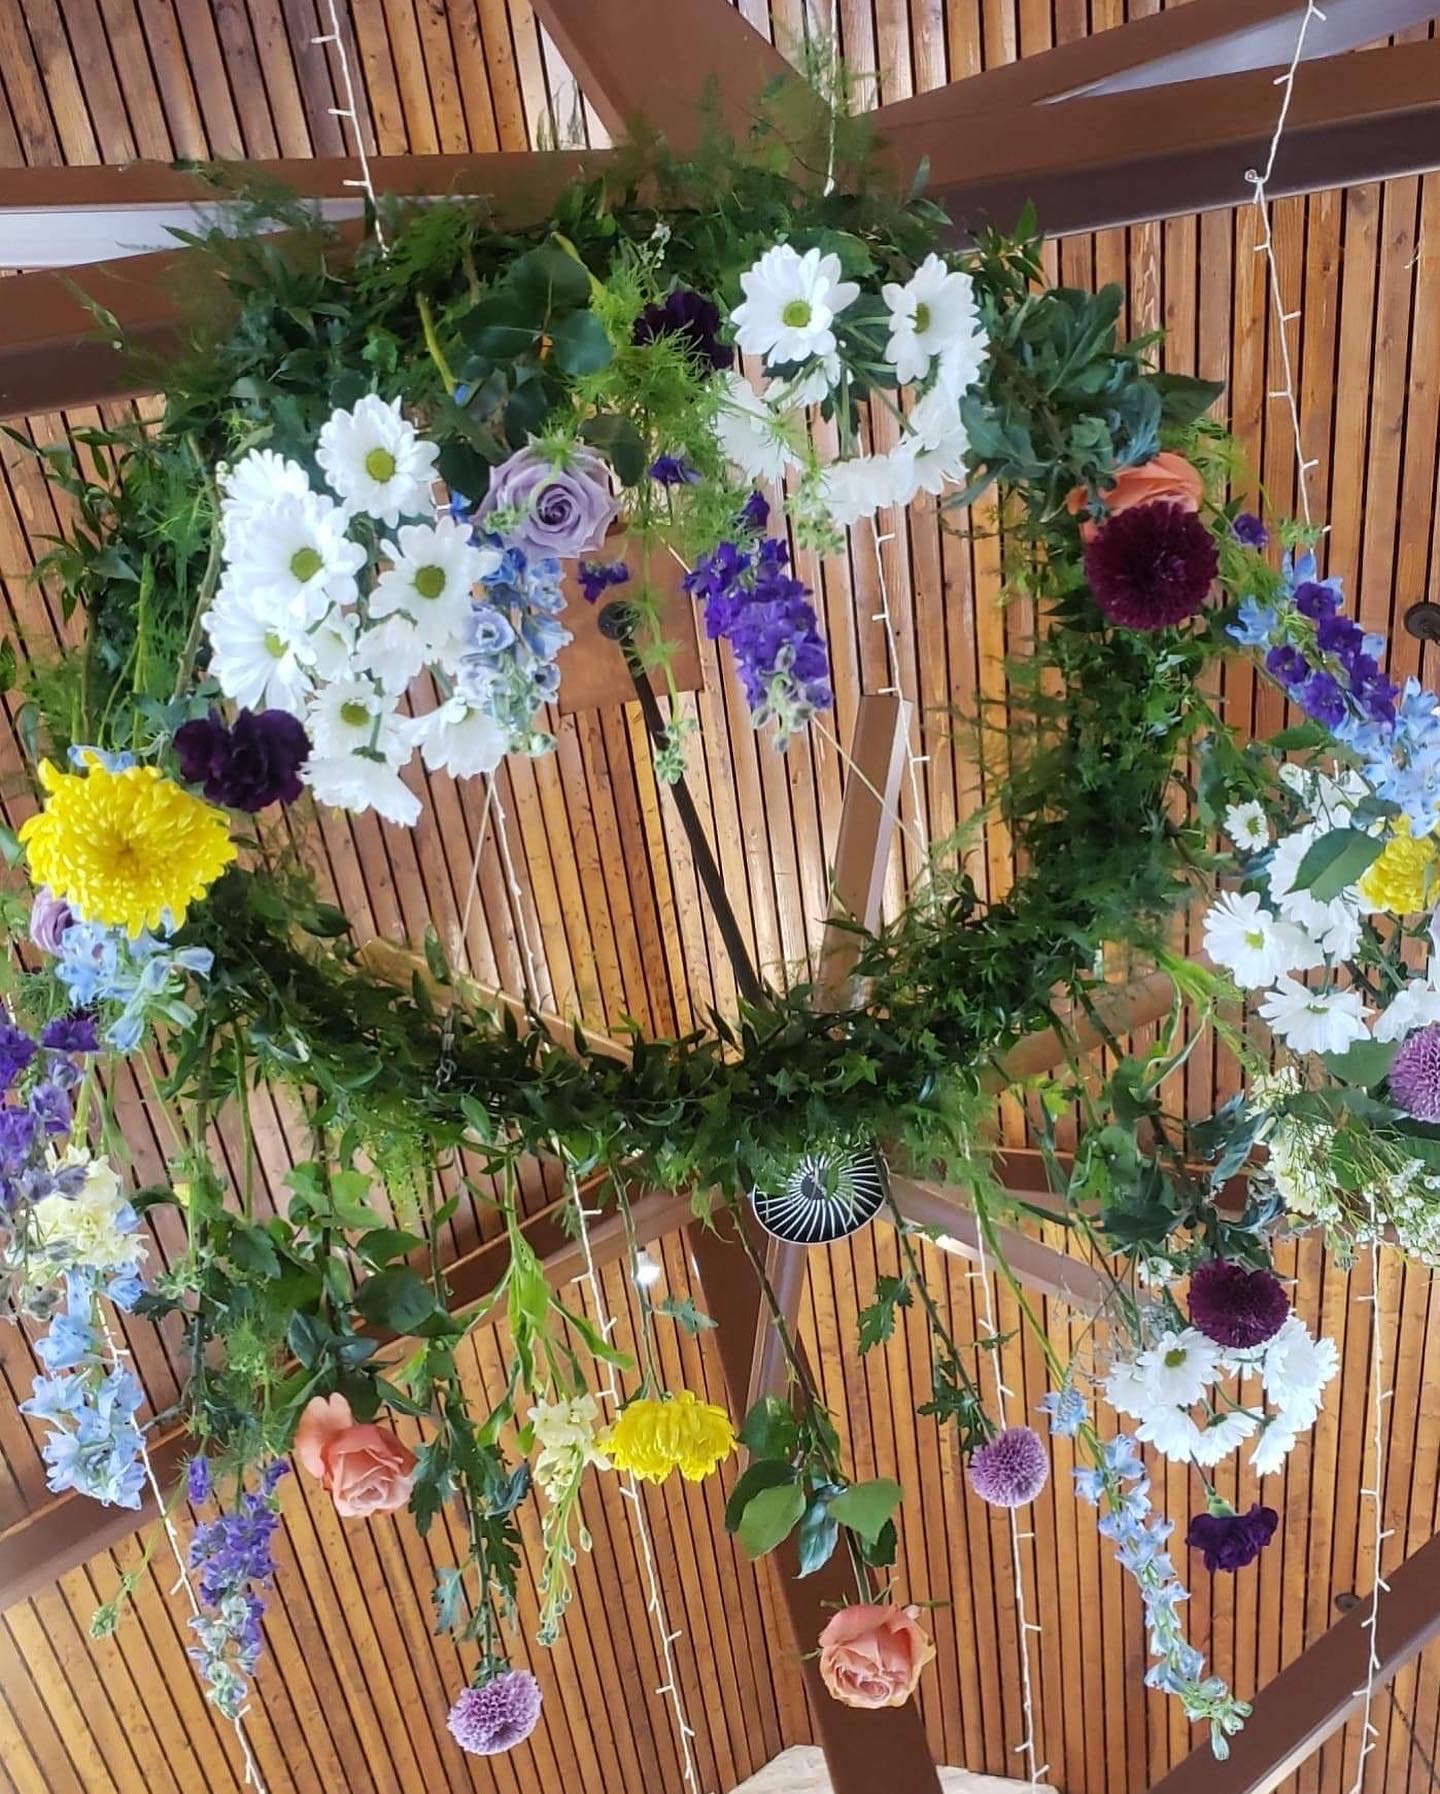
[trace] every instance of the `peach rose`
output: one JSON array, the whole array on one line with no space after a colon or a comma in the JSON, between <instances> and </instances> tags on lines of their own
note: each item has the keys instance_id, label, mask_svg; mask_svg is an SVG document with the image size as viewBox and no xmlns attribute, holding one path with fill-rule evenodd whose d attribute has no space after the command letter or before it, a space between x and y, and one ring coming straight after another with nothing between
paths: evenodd
<instances>
[{"instance_id":1,"label":"peach rose","mask_svg":"<svg viewBox=\"0 0 1440 1794\"><path fill-rule=\"evenodd\" d=\"M820 1634L819 1672L830 1695L841 1703L854 1708L873 1709L902 1706L915 1691L922 1669L937 1654L934 1643L915 1623L919 1608L853 1604L837 1613Z\"/></svg>"},{"instance_id":2,"label":"peach rose","mask_svg":"<svg viewBox=\"0 0 1440 1794\"><path fill-rule=\"evenodd\" d=\"M304 1469L332 1495L337 1512L345 1518L399 1510L406 1505L415 1479L416 1457L393 1432L372 1424L356 1423L348 1400L339 1393L310 1400L302 1416L294 1439L294 1455Z\"/></svg>"},{"instance_id":3,"label":"peach rose","mask_svg":"<svg viewBox=\"0 0 1440 1794\"><path fill-rule=\"evenodd\" d=\"M1118 470L1112 485L1100 495L1108 514L1114 515L1139 504L1161 500L1175 504L1192 513L1198 511L1204 492L1202 476L1182 455L1163 451L1145 465ZM1081 514L1088 502L1087 488L1081 486L1071 490L1065 502L1071 515ZM1088 518L1082 526L1082 539L1088 544L1098 532L1098 525Z\"/></svg>"}]
</instances>

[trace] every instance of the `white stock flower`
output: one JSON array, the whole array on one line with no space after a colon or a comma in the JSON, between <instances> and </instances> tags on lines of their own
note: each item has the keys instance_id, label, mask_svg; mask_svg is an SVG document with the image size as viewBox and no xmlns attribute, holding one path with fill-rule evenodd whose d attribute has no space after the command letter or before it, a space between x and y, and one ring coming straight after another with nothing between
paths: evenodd
<instances>
[{"instance_id":1,"label":"white stock flower","mask_svg":"<svg viewBox=\"0 0 1440 1794\"><path fill-rule=\"evenodd\" d=\"M766 251L739 279L745 298L730 314L741 351L763 356L769 364L796 364L814 355L828 356L837 349L832 320L859 295L858 284L844 281L839 256L813 248L800 255L790 244L779 244Z\"/></svg>"},{"instance_id":2,"label":"white stock flower","mask_svg":"<svg viewBox=\"0 0 1440 1794\"><path fill-rule=\"evenodd\" d=\"M970 275L952 269L937 255L931 252L906 284L886 283L881 293L891 315L886 355L902 384L923 379L936 356L951 356L951 377L958 377L957 363L973 362L968 378L973 378L988 347L981 326Z\"/></svg>"},{"instance_id":3,"label":"white stock flower","mask_svg":"<svg viewBox=\"0 0 1440 1794\"><path fill-rule=\"evenodd\" d=\"M330 486L352 510L359 510L393 528L402 516L422 515L430 510L438 446L422 440L401 413L399 398L387 403L372 393L359 400L351 410L336 410L321 429L315 456Z\"/></svg>"},{"instance_id":4,"label":"white stock flower","mask_svg":"<svg viewBox=\"0 0 1440 1794\"><path fill-rule=\"evenodd\" d=\"M455 778L465 778L492 772L504 757L508 747L508 732L487 712L469 704L458 694L424 716L402 720L401 726L406 739L420 749L425 766L432 771L445 771Z\"/></svg>"},{"instance_id":5,"label":"white stock flower","mask_svg":"<svg viewBox=\"0 0 1440 1794\"><path fill-rule=\"evenodd\" d=\"M142 1232L121 1230L116 1222L129 1205L127 1196L107 1157L93 1157L74 1145L52 1163L55 1169L86 1166L85 1182L72 1198L56 1192L40 1199L29 1212L29 1241L37 1248L63 1248L69 1258L108 1273L132 1269L147 1256L148 1248Z\"/></svg>"},{"instance_id":6,"label":"white stock flower","mask_svg":"<svg viewBox=\"0 0 1440 1794\"><path fill-rule=\"evenodd\" d=\"M1215 1378L1220 1358L1219 1348L1195 1327L1162 1334L1154 1345L1138 1355L1136 1362L1142 1375L1148 1401L1157 1407L1174 1405L1186 1407L1199 1400Z\"/></svg>"},{"instance_id":7,"label":"white stock flower","mask_svg":"<svg viewBox=\"0 0 1440 1794\"><path fill-rule=\"evenodd\" d=\"M401 610L414 622L432 657L464 635L471 616L473 586L500 563L497 551L483 552L471 542L469 528L448 517L429 525L406 525L399 529L395 543L386 545L392 564L380 575L369 598L369 615L379 619Z\"/></svg>"},{"instance_id":8,"label":"white stock flower","mask_svg":"<svg viewBox=\"0 0 1440 1794\"><path fill-rule=\"evenodd\" d=\"M265 608L241 597L223 582L215 601L202 620L211 648L210 671L226 697L251 710L278 708L302 717L313 679L302 658L306 641L304 626L291 617L268 615Z\"/></svg>"},{"instance_id":9,"label":"white stock flower","mask_svg":"<svg viewBox=\"0 0 1440 1794\"><path fill-rule=\"evenodd\" d=\"M310 482L305 470L300 464L269 449L257 449L249 452L231 467L222 466L217 473L221 497L220 512L225 529L227 557L233 552L232 546L254 522L257 515L281 498L301 496L311 492Z\"/></svg>"},{"instance_id":10,"label":"white stock flower","mask_svg":"<svg viewBox=\"0 0 1440 1794\"><path fill-rule=\"evenodd\" d=\"M315 754L322 758L343 756L362 750L376 751L392 762L408 758L408 749L395 708L395 700L380 691L371 679L350 676L324 686L313 696L305 718Z\"/></svg>"},{"instance_id":11,"label":"white stock flower","mask_svg":"<svg viewBox=\"0 0 1440 1794\"><path fill-rule=\"evenodd\" d=\"M308 624L321 619L333 605L351 604L357 595L356 575L366 563L365 549L347 536L348 515L330 499L319 494L284 495L255 516L229 557L231 584L273 612L278 607Z\"/></svg>"},{"instance_id":12,"label":"white stock flower","mask_svg":"<svg viewBox=\"0 0 1440 1794\"><path fill-rule=\"evenodd\" d=\"M1308 891L1295 891L1294 882L1307 851L1326 830L1312 823L1279 840L1274 850L1269 871L1270 899L1284 918L1302 928L1316 940L1326 953L1341 959L1350 958L1358 947L1361 931L1357 897L1344 893L1329 902L1320 902Z\"/></svg>"},{"instance_id":13,"label":"white stock flower","mask_svg":"<svg viewBox=\"0 0 1440 1794\"><path fill-rule=\"evenodd\" d=\"M1272 1032L1294 1052L1340 1054L1367 1037L1366 1014L1360 992L1352 989L1322 993L1309 990L1295 978L1283 975L1261 1005L1258 1012Z\"/></svg>"},{"instance_id":14,"label":"white stock flower","mask_svg":"<svg viewBox=\"0 0 1440 1794\"><path fill-rule=\"evenodd\" d=\"M1247 851L1258 851L1268 846L1270 839L1269 823L1263 806L1257 800L1230 806L1224 812L1223 827L1237 846Z\"/></svg>"},{"instance_id":15,"label":"white stock flower","mask_svg":"<svg viewBox=\"0 0 1440 1794\"><path fill-rule=\"evenodd\" d=\"M420 815L421 801L404 782L395 763L354 753L326 758L313 756L303 765L300 776L318 801L356 813L372 809L381 817L400 826L412 826Z\"/></svg>"},{"instance_id":16,"label":"white stock flower","mask_svg":"<svg viewBox=\"0 0 1440 1794\"><path fill-rule=\"evenodd\" d=\"M1237 984L1245 990L1271 985L1281 974L1314 968L1323 963L1323 955L1314 941L1293 923L1277 919L1254 893L1224 892L1205 914L1203 937L1205 949L1214 961L1229 971Z\"/></svg>"},{"instance_id":17,"label":"white stock flower","mask_svg":"<svg viewBox=\"0 0 1440 1794\"><path fill-rule=\"evenodd\" d=\"M797 463L798 427L791 418L773 412L746 379L732 371L720 377L725 396L715 421L716 440L728 459L750 480L779 480L788 467Z\"/></svg>"}]
</instances>

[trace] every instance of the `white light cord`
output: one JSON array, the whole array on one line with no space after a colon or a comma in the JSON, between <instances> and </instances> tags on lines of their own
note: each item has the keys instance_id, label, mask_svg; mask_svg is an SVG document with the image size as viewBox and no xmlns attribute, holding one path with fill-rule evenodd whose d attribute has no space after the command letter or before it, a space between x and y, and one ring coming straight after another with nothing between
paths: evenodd
<instances>
[{"instance_id":1,"label":"white light cord","mask_svg":"<svg viewBox=\"0 0 1440 1794\"><path fill-rule=\"evenodd\" d=\"M156 1476L142 1428L140 1455L148 1484L156 1503L165 1534L179 1574L171 1595L183 1589L193 1618L202 1618L202 1611L191 1578L188 1564L163 1491ZM247 1706L231 1717L242 1761L245 1786L255 1788L258 1794L268 1794L243 1722ZM112 1368L119 1369L131 1354L116 1341L107 1315L101 1310L100 1323Z\"/></svg>"},{"instance_id":2,"label":"white light cord","mask_svg":"<svg viewBox=\"0 0 1440 1794\"><path fill-rule=\"evenodd\" d=\"M1013 1748L1013 1754L1026 1757L1027 1779L1032 1786L1040 1786L1050 1767L1048 1763L1036 1765L1037 1747L1030 1637L1044 1630L1039 1624L1028 1621L1019 1523L1015 1508L1008 1509L1017 1623L1021 1650L1022 1706L1025 1730L1022 1742ZM969 1273L970 1278L979 1280L983 1294L986 1326L995 1382L997 1401L1002 1427L1008 1427L1007 1410L1008 1399L1013 1393L1003 1381L993 1290L986 1249L984 1221L976 1229L977 1269ZM1022 1536L1033 1541L1033 1531Z\"/></svg>"},{"instance_id":3,"label":"white light cord","mask_svg":"<svg viewBox=\"0 0 1440 1794\"><path fill-rule=\"evenodd\" d=\"M329 33L312 38L312 43L318 46L333 45L345 101L344 107L329 107L331 116L349 122L361 173L360 179L345 179L343 185L363 190L370 205L377 242L383 254L388 254L388 245L380 217L367 148L363 138L355 102L356 96L349 59L340 23L336 0L326 0L331 28Z\"/></svg>"},{"instance_id":4,"label":"white light cord","mask_svg":"<svg viewBox=\"0 0 1440 1794\"><path fill-rule=\"evenodd\" d=\"M685 1710L674 1646L684 1635L682 1630L671 1626L664 1602L642 1493L633 1473L627 1472L619 1490L626 1502L639 1548L647 1586L647 1613L651 1618L663 1666L664 1680L654 1693L669 1702L680 1747L684 1785L695 1794L699 1794L700 1784L692 1743L695 1733ZM565 1155L567 1183L577 1216L578 1234L586 1269L579 1281L587 1284L601 1338L608 1340L617 1323L609 1313L594 1262L587 1221L603 1211L586 1209L572 1161ZM608 1384L598 1394L618 1410L623 1398L613 1363L607 1366Z\"/></svg>"},{"instance_id":5,"label":"white light cord","mask_svg":"<svg viewBox=\"0 0 1440 1794\"><path fill-rule=\"evenodd\" d=\"M534 1008L541 1008L544 1002L538 960L526 920L524 894L519 881L508 832L507 816L493 775L487 776L488 802L493 795L496 837L512 899L516 928L522 951L522 970L528 1003Z\"/></svg>"},{"instance_id":6,"label":"white light cord","mask_svg":"<svg viewBox=\"0 0 1440 1794\"><path fill-rule=\"evenodd\" d=\"M1371 1389L1373 1413L1372 1438L1372 1481L1360 1494L1371 1500L1373 1515L1373 1582L1368 1613L1362 1624L1368 1635L1367 1670L1364 1687L1353 1692L1362 1701L1360 1747L1355 1776L1349 1794L1361 1794L1367 1761L1380 1736L1372 1716L1377 1676L1382 1666L1377 1643L1378 1618L1381 1593L1390 1589L1381 1572L1382 1547L1394 1530L1384 1528L1384 1406L1394 1393L1384 1388L1383 1333L1380 1310L1380 1224L1372 1194L1370 1198L1371 1233L1370 1246L1371 1289L1369 1294L1356 1298L1371 1305Z\"/></svg>"},{"instance_id":7,"label":"white light cord","mask_svg":"<svg viewBox=\"0 0 1440 1794\"><path fill-rule=\"evenodd\" d=\"M882 689L882 695L893 694L905 701L902 680L900 652L892 614L883 562L883 545L894 539L894 532L881 535L872 516L871 525L882 608L871 619L883 622L891 684ZM923 851L928 854L928 840L924 832L926 814L923 804L919 767L930 756L915 754L910 745L910 723L907 717L905 733L905 754L916 827L924 844ZM917 728L919 724L920 711L917 692L914 706Z\"/></svg>"}]
</instances>

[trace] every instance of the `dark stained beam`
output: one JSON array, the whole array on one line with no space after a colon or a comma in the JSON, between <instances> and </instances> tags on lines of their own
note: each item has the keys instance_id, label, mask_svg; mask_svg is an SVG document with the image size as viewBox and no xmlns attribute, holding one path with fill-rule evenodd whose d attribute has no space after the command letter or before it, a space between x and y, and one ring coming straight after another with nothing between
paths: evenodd
<instances>
[{"instance_id":1,"label":"dark stained beam","mask_svg":"<svg viewBox=\"0 0 1440 1794\"><path fill-rule=\"evenodd\" d=\"M1366 1598L1323 1634L1256 1695L1250 1720L1232 1741L1229 1759L1218 1762L1207 1746L1195 1750L1151 1788L1151 1794L1270 1794L1359 1710L1368 1666L1370 1600ZM1440 1538L1430 1539L1388 1576L1389 1590L1380 1595L1375 1643L1381 1664L1375 1674L1375 1688L1380 1692L1440 1634Z\"/></svg>"},{"instance_id":2,"label":"dark stained beam","mask_svg":"<svg viewBox=\"0 0 1440 1794\"><path fill-rule=\"evenodd\" d=\"M838 1608L861 1599L846 1553L840 1549L817 1571L801 1579L794 1535L774 1553L773 1564L779 1594L788 1614L818 1736L823 1749L833 1794L874 1794L880 1789L901 1794L942 1794L938 1774L928 1746L919 1708L913 1700L902 1707L860 1712L837 1703L824 1688L815 1651L817 1636ZM706 1312L718 1323L715 1333L730 1401L738 1413L748 1397L751 1372L751 1347L764 1303L758 1283L747 1267L736 1230L745 1227L752 1254L763 1250L764 1236L747 1211L728 1209L716 1212L713 1226L694 1225L689 1229L690 1249L699 1271Z\"/></svg>"},{"instance_id":3,"label":"dark stained beam","mask_svg":"<svg viewBox=\"0 0 1440 1794\"><path fill-rule=\"evenodd\" d=\"M718 119L736 136L744 136L761 94L775 79L795 73L790 64L727 0L534 0L535 10L611 136L622 137L637 119L662 133L678 149L694 147L707 121L699 103L708 85Z\"/></svg>"},{"instance_id":4,"label":"dark stained beam","mask_svg":"<svg viewBox=\"0 0 1440 1794\"><path fill-rule=\"evenodd\" d=\"M1047 235L1059 235L1243 204L1253 196L1245 171L1265 165L1279 102L1272 73L1259 70L1147 90L1084 97L1005 116L1003 127L993 112L969 110L963 82L927 96L923 113L886 108L880 117L894 175L906 179L924 157L930 158L929 193L948 209L962 238L983 224L1011 228L1030 200ZM1272 195L1294 194L1409 175L1440 167L1440 40L1353 53L1314 63L1299 81L1270 186Z\"/></svg>"},{"instance_id":5,"label":"dark stained beam","mask_svg":"<svg viewBox=\"0 0 1440 1794\"><path fill-rule=\"evenodd\" d=\"M42 1590L157 1518L158 1509L148 1491L140 1510L108 1508L74 1492L60 1495L0 1534L0 1612ZM567 1227L568 1197L546 1207L521 1225L550 1282L560 1286L583 1274L584 1254ZM457 1259L446 1271L452 1312L464 1312L497 1287L509 1263L509 1245L503 1234ZM631 1212L637 1243L648 1246L690 1219L688 1203L667 1193L646 1193L632 1201ZM160 1486L168 1492L177 1484L195 1443L185 1427L174 1427L149 1440L151 1460ZM620 1216L610 1213L590 1226L591 1252L597 1269L627 1257L629 1246ZM501 1318L498 1308L480 1324L489 1325Z\"/></svg>"}]
</instances>

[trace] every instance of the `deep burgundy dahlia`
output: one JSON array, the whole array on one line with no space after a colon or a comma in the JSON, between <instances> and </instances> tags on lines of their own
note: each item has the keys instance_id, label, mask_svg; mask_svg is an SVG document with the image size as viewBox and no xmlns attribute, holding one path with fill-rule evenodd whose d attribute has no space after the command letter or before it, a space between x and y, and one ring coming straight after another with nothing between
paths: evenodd
<instances>
[{"instance_id":1,"label":"deep burgundy dahlia","mask_svg":"<svg viewBox=\"0 0 1440 1794\"><path fill-rule=\"evenodd\" d=\"M1401 1045L1392 1061L1388 1078L1390 1094L1396 1105L1407 1115L1424 1122L1440 1122L1440 1024L1431 1024L1411 1034Z\"/></svg>"},{"instance_id":2,"label":"deep burgundy dahlia","mask_svg":"<svg viewBox=\"0 0 1440 1794\"><path fill-rule=\"evenodd\" d=\"M1152 501L1118 512L1105 523L1085 550L1085 574L1099 608L1111 622L1127 628L1150 630L1175 625L1201 610L1218 572L1218 549L1210 530L1195 514L1171 502Z\"/></svg>"},{"instance_id":3,"label":"deep burgundy dahlia","mask_svg":"<svg viewBox=\"0 0 1440 1794\"><path fill-rule=\"evenodd\" d=\"M1224 1514L1207 1513L1193 1517L1186 1536L1187 1546L1203 1551L1206 1570L1234 1572L1252 1562L1272 1537L1278 1525L1278 1514L1274 1509L1254 1503L1247 1514L1230 1513Z\"/></svg>"},{"instance_id":4,"label":"deep burgundy dahlia","mask_svg":"<svg viewBox=\"0 0 1440 1794\"><path fill-rule=\"evenodd\" d=\"M1251 1349L1274 1337L1291 1311L1280 1281L1266 1269L1248 1270L1241 1265L1214 1259L1197 1268L1191 1278L1189 1304L1192 1323L1216 1343L1231 1349Z\"/></svg>"}]
</instances>

